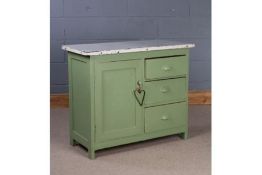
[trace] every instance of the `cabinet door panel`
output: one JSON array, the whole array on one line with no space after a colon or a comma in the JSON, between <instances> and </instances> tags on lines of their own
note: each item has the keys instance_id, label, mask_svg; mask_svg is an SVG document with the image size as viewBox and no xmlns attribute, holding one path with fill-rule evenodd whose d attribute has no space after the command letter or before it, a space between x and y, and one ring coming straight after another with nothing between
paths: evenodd
<instances>
[{"instance_id":1,"label":"cabinet door panel","mask_svg":"<svg viewBox=\"0 0 262 175\"><path fill-rule=\"evenodd\" d=\"M122 61L116 62L98 63L96 66L95 93L96 99L95 98L96 134L96 140L97 142L115 139L123 137L131 136L142 133L144 124L142 117L142 108L138 104L134 98L133 91L136 87L136 82L143 77L142 72L139 60L133 60L131 61Z\"/></svg>"}]
</instances>

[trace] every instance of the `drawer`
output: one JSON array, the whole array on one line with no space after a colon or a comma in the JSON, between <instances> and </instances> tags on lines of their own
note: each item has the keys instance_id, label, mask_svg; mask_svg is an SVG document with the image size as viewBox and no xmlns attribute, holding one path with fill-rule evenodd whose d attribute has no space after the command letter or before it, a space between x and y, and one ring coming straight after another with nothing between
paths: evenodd
<instances>
[{"instance_id":1,"label":"drawer","mask_svg":"<svg viewBox=\"0 0 262 175\"><path fill-rule=\"evenodd\" d=\"M154 79L165 78L174 77L182 75L186 75L188 72L188 57L184 55L183 56L179 56L173 57L162 58L146 59L145 62L145 68L146 74L145 72L146 78L147 79Z\"/></svg>"},{"instance_id":2,"label":"drawer","mask_svg":"<svg viewBox=\"0 0 262 175\"><path fill-rule=\"evenodd\" d=\"M155 104L162 104L169 103L186 100L187 96L187 78L175 78L177 79L173 79L163 80L157 81L145 82L144 88L146 92L145 99L145 101L144 99L146 105Z\"/></svg>"},{"instance_id":3,"label":"drawer","mask_svg":"<svg viewBox=\"0 0 262 175\"><path fill-rule=\"evenodd\" d=\"M186 125L187 121L187 103L185 102L180 102L182 103L178 103L160 106L145 108L145 132L151 132L169 129L181 126Z\"/></svg>"}]
</instances>

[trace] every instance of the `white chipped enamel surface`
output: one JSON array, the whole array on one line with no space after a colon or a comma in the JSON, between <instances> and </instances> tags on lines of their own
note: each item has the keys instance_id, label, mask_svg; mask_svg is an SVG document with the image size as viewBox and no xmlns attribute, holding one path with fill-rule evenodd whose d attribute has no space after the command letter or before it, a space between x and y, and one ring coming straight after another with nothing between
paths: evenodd
<instances>
[{"instance_id":1,"label":"white chipped enamel surface","mask_svg":"<svg viewBox=\"0 0 262 175\"><path fill-rule=\"evenodd\" d=\"M172 40L144 40L142 41L135 41L115 42L100 43L90 44L83 44L67 45L63 45L62 48L64 50L79 54L88 56L89 55L100 55L111 54L122 53L137 52L144 51L161 50L172 49L187 48L191 48L196 46L193 44L188 44L182 43Z\"/></svg>"}]
</instances>

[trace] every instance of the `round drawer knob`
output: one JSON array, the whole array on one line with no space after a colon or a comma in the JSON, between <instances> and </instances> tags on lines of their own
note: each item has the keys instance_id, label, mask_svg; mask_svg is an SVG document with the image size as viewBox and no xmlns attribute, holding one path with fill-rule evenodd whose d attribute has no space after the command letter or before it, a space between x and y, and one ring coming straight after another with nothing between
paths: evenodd
<instances>
[{"instance_id":1,"label":"round drawer knob","mask_svg":"<svg viewBox=\"0 0 262 175\"><path fill-rule=\"evenodd\" d=\"M169 66L164 66L163 65L162 70L167 71L171 70L171 67Z\"/></svg>"},{"instance_id":2,"label":"round drawer knob","mask_svg":"<svg viewBox=\"0 0 262 175\"><path fill-rule=\"evenodd\" d=\"M164 115L161 117L161 120L168 120L168 116Z\"/></svg>"},{"instance_id":3,"label":"round drawer knob","mask_svg":"<svg viewBox=\"0 0 262 175\"><path fill-rule=\"evenodd\" d=\"M160 87L160 92L164 93L168 92L168 89L163 87L161 89Z\"/></svg>"}]
</instances>

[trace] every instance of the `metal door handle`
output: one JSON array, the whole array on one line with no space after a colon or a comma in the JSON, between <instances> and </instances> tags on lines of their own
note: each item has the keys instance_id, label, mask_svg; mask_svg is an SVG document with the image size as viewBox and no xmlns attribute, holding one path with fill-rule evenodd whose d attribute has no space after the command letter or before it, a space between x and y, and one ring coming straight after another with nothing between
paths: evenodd
<instances>
[{"instance_id":1,"label":"metal door handle","mask_svg":"<svg viewBox=\"0 0 262 175\"><path fill-rule=\"evenodd\" d=\"M140 94L142 90L142 85L141 81L137 81L137 84L136 91L138 91Z\"/></svg>"},{"instance_id":2,"label":"metal door handle","mask_svg":"<svg viewBox=\"0 0 262 175\"><path fill-rule=\"evenodd\" d=\"M138 102L140 106L142 106L144 101L146 91L145 93L145 90L142 89L142 85L141 81L137 81L137 86L135 90L133 92L134 95L137 102ZM140 102L140 100L138 96L139 96L142 95L142 98Z\"/></svg>"}]
</instances>

